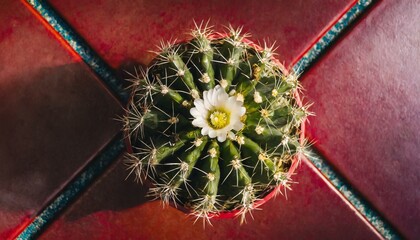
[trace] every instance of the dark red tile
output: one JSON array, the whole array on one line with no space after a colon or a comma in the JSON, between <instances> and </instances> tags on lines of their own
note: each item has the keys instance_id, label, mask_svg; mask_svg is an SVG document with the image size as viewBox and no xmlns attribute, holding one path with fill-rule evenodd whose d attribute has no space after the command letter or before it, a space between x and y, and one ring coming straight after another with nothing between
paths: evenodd
<instances>
[{"instance_id":1,"label":"dark red tile","mask_svg":"<svg viewBox=\"0 0 420 240\"><path fill-rule=\"evenodd\" d=\"M133 183L132 178L124 182L127 172L121 162L117 162L107 175L84 195L59 219L42 235L40 239L186 239L348 239L378 239L378 237L342 200L315 172L303 162L294 179L299 183L292 186L294 191L288 192L288 200L281 196L271 200L262 206L262 210L254 212L254 220L249 219L248 223L241 226L238 219L213 220L213 226L207 226L204 230L201 221L193 225L194 219L171 207L163 209L160 201L150 202L146 201L144 197L146 189L137 184Z\"/></svg>"},{"instance_id":2,"label":"dark red tile","mask_svg":"<svg viewBox=\"0 0 420 240\"><path fill-rule=\"evenodd\" d=\"M355 0L304 0L292 1L288 0L252 1L226 1L222 0L212 1L175 1L171 0L157 1L130 0L118 1L108 0L102 1L86 1L82 3L75 1L65 1L51 0L50 2L59 12L106 61L116 68L126 61L136 61L143 64L148 64L153 57L149 50L155 50L155 46L162 38L168 40L172 38L185 39L186 32L193 27L193 19L198 21L211 19L211 24L216 25L218 30L222 30L224 25L231 23L236 26L242 26L253 35L253 39L261 41L268 38L272 42L276 41L280 60L284 61L286 66L304 50L332 20Z\"/></svg>"},{"instance_id":3,"label":"dark red tile","mask_svg":"<svg viewBox=\"0 0 420 240\"><path fill-rule=\"evenodd\" d=\"M63 184L111 137L119 130L119 124L113 118L121 112L119 104L112 98L79 58L71 54L20 1L1 1L0 7L0 151L0 238L4 237L29 216L40 209L44 202Z\"/></svg>"},{"instance_id":4,"label":"dark red tile","mask_svg":"<svg viewBox=\"0 0 420 240\"><path fill-rule=\"evenodd\" d=\"M369 14L310 71L303 77L303 83L310 101L314 102L312 110L318 115L312 119L307 131L310 136L317 141L316 145L327 157L331 162L350 182L357 189L395 226L408 238L413 239L420 237L420 164L420 70L419 66L420 56L420 2L414 0L410 1L383 1Z\"/></svg>"}]
</instances>

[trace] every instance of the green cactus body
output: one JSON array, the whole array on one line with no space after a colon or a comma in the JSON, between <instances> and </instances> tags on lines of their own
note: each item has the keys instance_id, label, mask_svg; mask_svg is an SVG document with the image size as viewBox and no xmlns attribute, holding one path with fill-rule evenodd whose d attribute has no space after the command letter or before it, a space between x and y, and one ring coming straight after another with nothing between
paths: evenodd
<instances>
[{"instance_id":1,"label":"green cactus body","mask_svg":"<svg viewBox=\"0 0 420 240\"><path fill-rule=\"evenodd\" d=\"M307 106L301 106L295 97L300 87L295 76L284 74L281 66L274 61L272 47L257 48L244 39L240 29L231 28L224 36L217 36L208 28L200 25L193 32L191 41L174 44L162 44L157 57L146 71L141 73L133 83L133 95L124 118L124 128L133 150L127 156L127 165L139 181L145 176L154 183L149 193L165 202L186 207L195 215L207 219L225 212L236 211L245 220L245 214L255 208L255 202L281 185L288 187L290 180L289 169L295 156L303 153L305 148L304 143L300 141L301 124L309 114Z\"/></svg>"}]
</instances>

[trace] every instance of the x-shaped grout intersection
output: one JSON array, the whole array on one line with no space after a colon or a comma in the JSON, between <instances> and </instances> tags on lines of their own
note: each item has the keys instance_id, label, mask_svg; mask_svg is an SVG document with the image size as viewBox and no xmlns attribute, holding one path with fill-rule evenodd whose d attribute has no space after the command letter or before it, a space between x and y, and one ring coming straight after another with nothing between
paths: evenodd
<instances>
[{"instance_id":1,"label":"x-shaped grout intersection","mask_svg":"<svg viewBox=\"0 0 420 240\"><path fill-rule=\"evenodd\" d=\"M30 239L37 236L78 196L94 182L114 161L125 149L122 133L115 136L62 190L55 198L51 200L23 230L16 238L20 239ZM111 69L89 46L44 0L21 0L38 16L70 46L84 61L103 82L110 92L124 105L129 96L113 73ZM397 239L401 238L395 229L370 206L321 156L312 151L307 162L315 168L328 183L332 185L340 196L357 210L359 215L378 233L386 239ZM333 43L355 20L373 4L374 0L357 0L325 30L311 47L307 49L291 69L298 74L304 73Z\"/></svg>"}]
</instances>

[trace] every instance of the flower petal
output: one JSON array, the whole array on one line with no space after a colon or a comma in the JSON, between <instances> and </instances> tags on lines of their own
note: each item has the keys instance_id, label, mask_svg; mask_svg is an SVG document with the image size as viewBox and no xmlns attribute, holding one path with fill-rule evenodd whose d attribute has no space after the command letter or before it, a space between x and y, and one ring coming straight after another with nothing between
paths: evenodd
<instances>
[{"instance_id":1,"label":"flower petal","mask_svg":"<svg viewBox=\"0 0 420 240\"><path fill-rule=\"evenodd\" d=\"M208 136L211 138L215 138L216 136L217 135L216 130L210 129L209 128Z\"/></svg>"},{"instance_id":2,"label":"flower petal","mask_svg":"<svg viewBox=\"0 0 420 240\"><path fill-rule=\"evenodd\" d=\"M232 125L232 129L236 130L237 131L241 130L243 127L244 125L245 124L239 121L237 122L236 122Z\"/></svg>"},{"instance_id":3,"label":"flower petal","mask_svg":"<svg viewBox=\"0 0 420 240\"><path fill-rule=\"evenodd\" d=\"M208 134L209 130L210 129L206 126L201 129L201 134L204 136Z\"/></svg>"},{"instance_id":4,"label":"flower petal","mask_svg":"<svg viewBox=\"0 0 420 240\"><path fill-rule=\"evenodd\" d=\"M208 113L207 112L207 110L204 105L204 101L201 99L196 99L195 101L194 99L194 104L196 109L202 114Z\"/></svg>"},{"instance_id":5,"label":"flower petal","mask_svg":"<svg viewBox=\"0 0 420 240\"><path fill-rule=\"evenodd\" d=\"M190 113L193 117L197 118L201 116L202 116L201 113L196 109L198 108L192 108L190 109Z\"/></svg>"},{"instance_id":6,"label":"flower petal","mask_svg":"<svg viewBox=\"0 0 420 240\"><path fill-rule=\"evenodd\" d=\"M209 91L212 91L210 90L208 91L204 91L203 96L204 101L204 105L207 110L210 110L213 106L209 100Z\"/></svg>"},{"instance_id":7,"label":"flower petal","mask_svg":"<svg viewBox=\"0 0 420 240\"><path fill-rule=\"evenodd\" d=\"M226 139L226 134L218 134L217 139L219 142L224 142Z\"/></svg>"},{"instance_id":8,"label":"flower petal","mask_svg":"<svg viewBox=\"0 0 420 240\"><path fill-rule=\"evenodd\" d=\"M227 134L230 139L235 139L235 134L231 131L230 130Z\"/></svg>"},{"instance_id":9,"label":"flower petal","mask_svg":"<svg viewBox=\"0 0 420 240\"><path fill-rule=\"evenodd\" d=\"M192 121L192 124L197 127L203 127L207 126L207 123L206 122L203 118L199 117L201 118L197 118Z\"/></svg>"},{"instance_id":10,"label":"flower petal","mask_svg":"<svg viewBox=\"0 0 420 240\"><path fill-rule=\"evenodd\" d=\"M220 105L224 105L227 101L229 97L227 93L221 88L220 89L217 96L217 103Z\"/></svg>"},{"instance_id":11,"label":"flower petal","mask_svg":"<svg viewBox=\"0 0 420 240\"><path fill-rule=\"evenodd\" d=\"M213 90L211 96L210 95L211 101L211 102L213 105L214 106L219 105L218 100L217 102L218 96L220 93L221 95L220 90L224 91L218 84Z\"/></svg>"},{"instance_id":12,"label":"flower petal","mask_svg":"<svg viewBox=\"0 0 420 240\"><path fill-rule=\"evenodd\" d=\"M240 110L240 116L243 116L246 112L246 108L245 107L241 107Z\"/></svg>"}]
</instances>

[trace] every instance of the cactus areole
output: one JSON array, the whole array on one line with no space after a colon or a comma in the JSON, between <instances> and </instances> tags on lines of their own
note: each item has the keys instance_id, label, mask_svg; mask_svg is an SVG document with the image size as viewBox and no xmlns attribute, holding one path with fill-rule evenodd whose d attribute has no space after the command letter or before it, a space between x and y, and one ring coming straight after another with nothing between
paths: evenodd
<instances>
[{"instance_id":1,"label":"cactus areole","mask_svg":"<svg viewBox=\"0 0 420 240\"><path fill-rule=\"evenodd\" d=\"M241 223L246 219L246 214L255 209L267 200L278 193L284 194L292 182L291 177L305 149L306 141L303 136L303 125L308 114L308 106L302 106L298 93L301 88L295 75L287 73L283 66L274 58L273 46L260 47L248 40L246 34L241 34L241 28L235 29L230 26L225 34L214 34L209 27L202 24L192 31L192 40L179 43L162 43L157 52L157 56L146 70L137 70L132 75L132 96L123 118L128 148L125 160L129 170L136 180L142 182L145 177L154 184L149 191L150 195L207 221L215 217L241 216Z\"/></svg>"}]
</instances>

